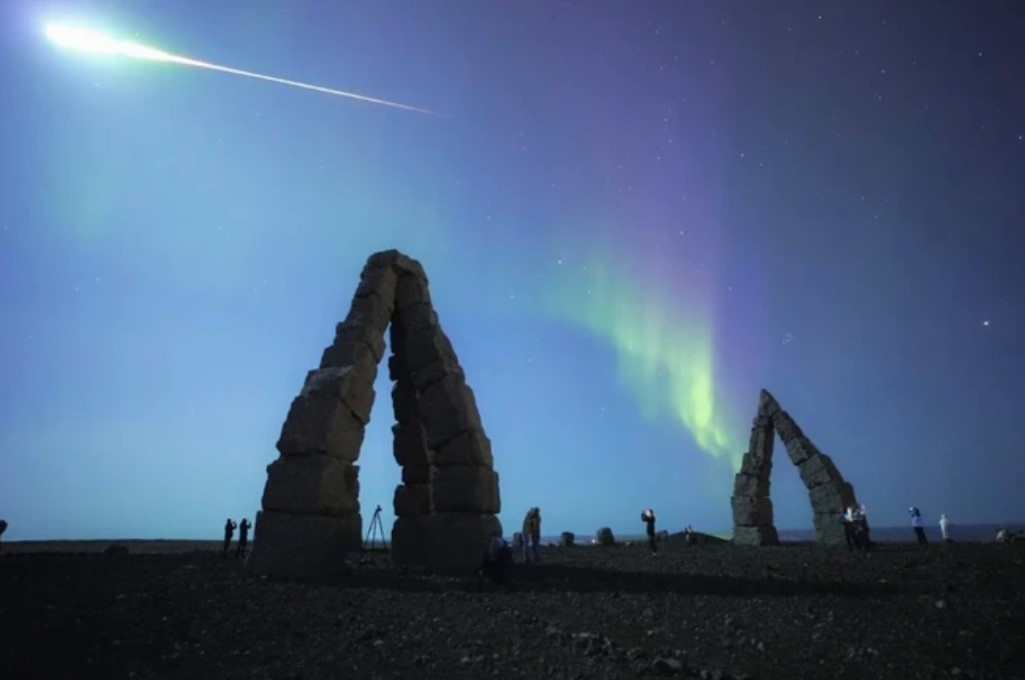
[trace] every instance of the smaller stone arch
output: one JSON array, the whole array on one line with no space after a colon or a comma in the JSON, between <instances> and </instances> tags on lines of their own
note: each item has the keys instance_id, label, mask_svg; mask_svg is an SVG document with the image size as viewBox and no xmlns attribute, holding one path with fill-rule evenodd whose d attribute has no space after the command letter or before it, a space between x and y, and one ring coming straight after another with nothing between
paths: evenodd
<instances>
[{"instance_id":1,"label":"smaller stone arch","mask_svg":"<svg viewBox=\"0 0 1025 680\"><path fill-rule=\"evenodd\" d=\"M744 454L741 467L736 476L731 501L734 526L733 543L740 545L775 545L779 542L770 495L770 481L775 435L779 436L792 463L796 466L808 492L813 515L815 541L820 544L836 545L845 543L842 517L845 508L856 503L854 488L843 477L830 457L819 450L804 433L794 420L764 388L760 393L757 413L754 419L748 452Z\"/></svg>"}]
</instances>

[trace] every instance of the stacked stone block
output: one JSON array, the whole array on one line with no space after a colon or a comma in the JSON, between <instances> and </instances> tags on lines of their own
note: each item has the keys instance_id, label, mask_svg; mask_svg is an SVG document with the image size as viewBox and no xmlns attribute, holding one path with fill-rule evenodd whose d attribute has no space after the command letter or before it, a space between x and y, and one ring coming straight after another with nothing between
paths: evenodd
<instances>
[{"instance_id":1,"label":"stacked stone block","mask_svg":"<svg viewBox=\"0 0 1025 680\"><path fill-rule=\"evenodd\" d=\"M844 508L855 503L854 489L841 475L830 457L818 450L797 424L768 391L762 390L752 433L750 449L743 458L741 468L735 478L734 494L732 500L734 523L734 543L746 545L772 545L778 543L769 493L769 480L771 471L774 435L778 434L792 463L796 466L807 489L812 508L816 542L823 544L840 544L844 542L842 518Z\"/></svg>"},{"instance_id":2,"label":"stacked stone block","mask_svg":"<svg viewBox=\"0 0 1025 680\"><path fill-rule=\"evenodd\" d=\"M337 326L334 343L323 351L320 368L310 372L301 394L293 401L278 444L280 458L269 466L261 513L257 516L251 565L256 572L292 577L328 575L342 570L344 554L361 546L361 524L357 460L375 396L373 386L385 348L384 333L390 328L391 356L388 363L394 415L393 454L402 469L402 484L395 489L394 506L397 519L392 532L392 554L397 563L455 570L472 570L492 535L500 535L498 477L473 395L431 302L427 278L420 263L394 250L376 253L368 259L347 317Z\"/></svg>"},{"instance_id":3,"label":"stacked stone block","mask_svg":"<svg viewBox=\"0 0 1025 680\"><path fill-rule=\"evenodd\" d=\"M743 457L740 471L736 475L731 503L734 522L734 543L746 545L772 545L778 543L778 538L774 525L773 505L770 496L770 479L774 441L774 434L771 418L764 414L762 404L753 422L748 451Z\"/></svg>"}]
</instances>

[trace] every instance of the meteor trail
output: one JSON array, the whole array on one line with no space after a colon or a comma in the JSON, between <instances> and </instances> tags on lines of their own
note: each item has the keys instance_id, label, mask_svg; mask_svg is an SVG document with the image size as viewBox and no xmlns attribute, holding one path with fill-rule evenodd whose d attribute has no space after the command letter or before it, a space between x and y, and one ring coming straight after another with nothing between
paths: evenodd
<instances>
[{"instance_id":1,"label":"meteor trail","mask_svg":"<svg viewBox=\"0 0 1025 680\"><path fill-rule=\"evenodd\" d=\"M131 41L120 40L93 30L60 24L47 24L44 29L45 35L51 42L60 47L78 51L190 66L262 80L404 110L433 115L437 115L433 111L404 104L349 92L228 67L176 55Z\"/></svg>"}]
</instances>

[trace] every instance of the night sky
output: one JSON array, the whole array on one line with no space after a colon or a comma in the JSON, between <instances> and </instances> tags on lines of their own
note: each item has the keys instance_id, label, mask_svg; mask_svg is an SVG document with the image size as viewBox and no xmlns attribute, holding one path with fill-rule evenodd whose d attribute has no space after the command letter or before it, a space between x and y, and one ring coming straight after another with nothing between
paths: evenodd
<instances>
[{"instance_id":1,"label":"night sky","mask_svg":"<svg viewBox=\"0 0 1025 680\"><path fill-rule=\"evenodd\" d=\"M287 408L346 312L367 255L395 247L423 261L440 317L476 394L501 478L504 525L511 534L529 506L541 506L545 530L642 532L639 511L651 505L666 529L729 530L732 475L745 448L760 388L767 387L853 484L876 525L903 524L912 503L933 523L942 511L959 523L1025 520L1023 386L1025 382L1025 7L1016 2L803 2L382 0L351 2L155 1L54 3L11 1L0 10L0 514L11 523L6 538L217 537L226 516L254 518ZM40 32L51 19L79 23L188 57L397 101L446 114L424 115L194 68L58 50ZM390 528L392 494L401 474L391 455L389 386L385 370L360 463L364 520L379 502ZM811 527L811 510L796 472L778 444L772 486L779 528Z\"/></svg>"}]
</instances>

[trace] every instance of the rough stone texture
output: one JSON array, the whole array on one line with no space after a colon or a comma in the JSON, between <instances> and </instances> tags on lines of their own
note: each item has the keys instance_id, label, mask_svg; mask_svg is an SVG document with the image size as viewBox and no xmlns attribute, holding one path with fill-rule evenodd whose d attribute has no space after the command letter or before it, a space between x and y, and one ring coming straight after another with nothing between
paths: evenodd
<instances>
[{"instance_id":1,"label":"rough stone texture","mask_svg":"<svg viewBox=\"0 0 1025 680\"><path fill-rule=\"evenodd\" d=\"M428 484L430 481L430 467L427 465L420 466L406 465L402 467L402 482L405 484Z\"/></svg>"},{"instance_id":2,"label":"rough stone texture","mask_svg":"<svg viewBox=\"0 0 1025 680\"><path fill-rule=\"evenodd\" d=\"M410 379L401 379L394 384L392 391L392 401L395 420L400 426L420 426L419 396L410 376Z\"/></svg>"},{"instance_id":3,"label":"rough stone texture","mask_svg":"<svg viewBox=\"0 0 1025 680\"><path fill-rule=\"evenodd\" d=\"M831 483L811 488L809 494L813 513L817 515L823 513L835 513L842 514L845 508L854 504L854 498L849 484L835 484Z\"/></svg>"},{"instance_id":4,"label":"rough stone texture","mask_svg":"<svg viewBox=\"0 0 1025 680\"><path fill-rule=\"evenodd\" d=\"M337 396L325 392L297 397L293 400L276 446L282 456L328 455L344 461L356 461L364 438L364 425Z\"/></svg>"},{"instance_id":5,"label":"rough stone texture","mask_svg":"<svg viewBox=\"0 0 1025 680\"><path fill-rule=\"evenodd\" d=\"M386 328L393 313L393 307L376 296L356 297L351 304L350 310L345 318L344 322L349 323L363 325L382 332Z\"/></svg>"},{"instance_id":6,"label":"rough stone texture","mask_svg":"<svg viewBox=\"0 0 1025 680\"><path fill-rule=\"evenodd\" d=\"M734 529L732 542L736 545L755 546L766 546L777 545L779 542L778 534L774 526L735 526Z\"/></svg>"},{"instance_id":7,"label":"rough stone texture","mask_svg":"<svg viewBox=\"0 0 1025 680\"><path fill-rule=\"evenodd\" d=\"M774 524L773 506L770 498L753 496L735 496L730 498L735 526L766 526Z\"/></svg>"},{"instance_id":8,"label":"rough stone texture","mask_svg":"<svg viewBox=\"0 0 1025 680\"><path fill-rule=\"evenodd\" d=\"M776 413L782 410L773 396L767 390L763 389L760 392L757 416L762 417L767 417L771 418Z\"/></svg>"},{"instance_id":9,"label":"rough stone texture","mask_svg":"<svg viewBox=\"0 0 1025 680\"><path fill-rule=\"evenodd\" d=\"M736 475L734 486L734 496L768 497L770 494L770 482L768 478L753 474L746 474L742 472Z\"/></svg>"},{"instance_id":10,"label":"rough stone texture","mask_svg":"<svg viewBox=\"0 0 1025 680\"><path fill-rule=\"evenodd\" d=\"M376 375L376 370L373 371L355 366L344 366L340 367L331 367L310 371L307 375L300 397L311 398L321 395L335 396L345 404L360 423L367 424L375 397L373 385Z\"/></svg>"},{"instance_id":11,"label":"rough stone texture","mask_svg":"<svg viewBox=\"0 0 1025 680\"><path fill-rule=\"evenodd\" d=\"M412 372L412 380L414 385L419 392L423 392L435 384L447 378L451 378L459 382L465 382L465 374L454 358L446 358L431 363Z\"/></svg>"},{"instance_id":12,"label":"rough stone texture","mask_svg":"<svg viewBox=\"0 0 1025 680\"><path fill-rule=\"evenodd\" d=\"M817 486L842 482L843 481L831 459L822 453L811 457L798 467L803 482L809 490Z\"/></svg>"},{"instance_id":13,"label":"rough stone texture","mask_svg":"<svg viewBox=\"0 0 1025 680\"><path fill-rule=\"evenodd\" d=\"M442 512L464 513L469 512L488 514L500 512L501 507L498 474L488 466L453 465L444 467L431 467L431 483L435 510Z\"/></svg>"},{"instance_id":14,"label":"rough stone texture","mask_svg":"<svg viewBox=\"0 0 1025 680\"><path fill-rule=\"evenodd\" d=\"M771 425L766 427L753 427L751 431L749 447L749 451L757 457L771 459L774 447L774 432Z\"/></svg>"},{"instance_id":15,"label":"rough stone texture","mask_svg":"<svg viewBox=\"0 0 1025 680\"><path fill-rule=\"evenodd\" d=\"M822 513L814 515L813 522L816 542L825 544L838 545L845 543L842 513Z\"/></svg>"},{"instance_id":16,"label":"rough stone texture","mask_svg":"<svg viewBox=\"0 0 1025 680\"><path fill-rule=\"evenodd\" d=\"M767 390L761 390L752 429L749 451L744 454L734 484L734 495L730 498L734 521L734 543L741 545L773 545L778 543L769 491L769 485L775 434L783 441L788 457L797 468L808 493L815 527L816 542L826 544L844 544L843 526L841 520L843 508L856 502L853 487L845 481L830 457L819 451L793 419Z\"/></svg>"},{"instance_id":17,"label":"rough stone texture","mask_svg":"<svg viewBox=\"0 0 1025 680\"><path fill-rule=\"evenodd\" d=\"M431 453L427 446L425 434L421 425L417 424L408 425L397 424L392 427L393 437L393 455L397 463L404 468L409 467L416 467L425 468L431 465Z\"/></svg>"},{"instance_id":18,"label":"rough stone texture","mask_svg":"<svg viewBox=\"0 0 1025 680\"><path fill-rule=\"evenodd\" d=\"M493 459L490 441L480 429L472 429L458 435L438 447L433 453L434 464L438 466L468 465L489 467L493 466Z\"/></svg>"},{"instance_id":19,"label":"rough stone texture","mask_svg":"<svg viewBox=\"0 0 1025 680\"><path fill-rule=\"evenodd\" d=\"M480 417L472 390L462 381L452 375L430 386L421 394L420 403L429 449L436 449L442 444L451 440L457 435L472 429L482 429Z\"/></svg>"},{"instance_id":20,"label":"rough stone texture","mask_svg":"<svg viewBox=\"0 0 1025 680\"><path fill-rule=\"evenodd\" d=\"M457 363L457 359L450 341L445 333L439 328L431 328L401 340L398 346L398 351L404 351L404 361L407 367L413 372L421 371L432 364L439 363L453 365Z\"/></svg>"},{"instance_id":21,"label":"rough stone texture","mask_svg":"<svg viewBox=\"0 0 1025 680\"><path fill-rule=\"evenodd\" d=\"M797 439L805 437L800 428L787 412L783 411L778 411L771 418L772 427L779 436L785 445Z\"/></svg>"},{"instance_id":22,"label":"rough stone texture","mask_svg":"<svg viewBox=\"0 0 1025 680\"><path fill-rule=\"evenodd\" d=\"M398 517L394 523L391 534L391 556L394 563L401 566L422 566L425 562L425 555L429 555L432 548L431 527L429 523L429 516L418 516L416 517Z\"/></svg>"},{"instance_id":23,"label":"rough stone texture","mask_svg":"<svg viewBox=\"0 0 1025 680\"><path fill-rule=\"evenodd\" d=\"M801 437L792 440L784 446L786 451L792 463L799 466L812 457L819 454L819 452L808 438Z\"/></svg>"},{"instance_id":24,"label":"rough stone texture","mask_svg":"<svg viewBox=\"0 0 1025 680\"><path fill-rule=\"evenodd\" d=\"M398 285L395 297L397 309L401 311L418 304L431 305L431 300L426 277L417 276L415 272L399 277Z\"/></svg>"},{"instance_id":25,"label":"rough stone texture","mask_svg":"<svg viewBox=\"0 0 1025 680\"><path fill-rule=\"evenodd\" d=\"M432 305L428 279L420 263L394 249L372 254L367 260L346 318L336 326L333 343L323 351L319 369L310 372L300 394L292 403L277 445L282 458L271 464L255 532L263 541L250 563L255 572L297 577L327 575L343 571L345 552L360 548L361 525L357 460L375 399L374 382L386 347L383 333L389 332L392 356L388 358L388 375L395 383L392 392L394 457L402 468L402 483L395 491L391 551L395 563L472 573L491 537L501 534L499 480L493 466L491 443L484 433L474 394L467 384L456 353Z\"/></svg>"},{"instance_id":26,"label":"rough stone texture","mask_svg":"<svg viewBox=\"0 0 1025 680\"><path fill-rule=\"evenodd\" d=\"M264 510L257 513L254 531L253 548L247 566L257 573L283 578L316 578L327 577L337 574L344 564L346 554L361 547L362 517L358 514L339 518L313 514L293 514Z\"/></svg>"},{"instance_id":27,"label":"rough stone texture","mask_svg":"<svg viewBox=\"0 0 1025 680\"><path fill-rule=\"evenodd\" d=\"M562 547L571 547L575 545L575 534L571 532L562 532L560 535L559 545Z\"/></svg>"},{"instance_id":28,"label":"rough stone texture","mask_svg":"<svg viewBox=\"0 0 1025 680\"><path fill-rule=\"evenodd\" d=\"M430 527L429 534L432 539L429 562L430 566L440 571L467 574L475 572L491 539L502 534L502 526L496 515L489 514L437 512L425 518Z\"/></svg>"},{"instance_id":29,"label":"rough stone texture","mask_svg":"<svg viewBox=\"0 0 1025 680\"><path fill-rule=\"evenodd\" d=\"M404 484L397 486L394 497L394 509L396 517L412 517L429 515L433 512L432 497L432 489L429 483L423 484Z\"/></svg>"},{"instance_id":30,"label":"rough stone texture","mask_svg":"<svg viewBox=\"0 0 1025 680\"><path fill-rule=\"evenodd\" d=\"M268 477L262 499L263 509L291 513L342 516L360 513L359 496L358 466L327 456L319 455L294 458L280 458L267 467Z\"/></svg>"},{"instance_id":31,"label":"rough stone texture","mask_svg":"<svg viewBox=\"0 0 1025 680\"><path fill-rule=\"evenodd\" d=\"M615 545L615 537L610 527L602 527L596 531L596 540L599 545L608 547Z\"/></svg>"}]
</instances>

